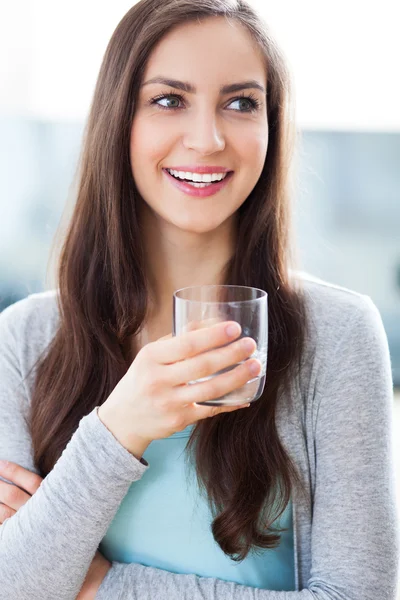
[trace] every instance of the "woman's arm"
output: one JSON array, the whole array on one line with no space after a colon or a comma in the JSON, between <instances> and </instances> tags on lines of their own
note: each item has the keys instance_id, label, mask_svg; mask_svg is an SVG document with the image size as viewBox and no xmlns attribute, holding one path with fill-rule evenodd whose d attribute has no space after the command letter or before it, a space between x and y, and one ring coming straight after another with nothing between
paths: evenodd
<instances>
[{"instance_id":1,"label":"woman's arm","mask_svg":"<svg viewBox=\"0 0 400 600\"><path fill-rule=\"evenodd\" d=\"M76 600L97 549L132 482L140 478L148 467L131 455L113 436L100 421L95 410L81 420L78 428L53 469L44 480L37 491L15 515L7 519L0 528L0 597L9 600ZM0 459L8 460L34 471L31 444L27 423L29 404L22 378L19 356L21 352L21 334L31 317L30 304L23 300L0 313ZM27 328L23 339L30 337Z\"/></svg>"},{"instance_id":2,"label":"woman's arm","mask_svg":"<svg viewBox=\"0 0 400 600\"><path fill-rule=\"evenodd\" d=\"M333 352L327 341L321 355L314 400L316 412L315 449L317 469L313 511L311 575L306 589L296 592L272 591L257 589L216 579L177 574L136 564L113 563L97 593L96 600L124 599L131 600L259 600L396 600L399 557L399 524L396 506L392 435L393 397L390 360L386 337L379 313L371 301L365 296L346 322L337 323L339 342Z\"/></svg>"},{"instance_id":3,"label":"woman's arm","mask_svg":"<svg viewBox=\"0 0 400 600\"><path fill-rule=\"evenodd\" d=\"M303 590L299 592L272 591L255 588L213 578L199 577L195 575L182 575L138 564L128 564L113 562L96 595L94 600L214 600L323 600L337 600L335 596L313 594L310 590ZM347 600L347 596L342 599Z\"/></svg>"},{"instance_id":4,"label":"woman's arm","mask_svg":"<svg viewBox=\"0 0 400 600\"><path fill-rule=\"evenodd\" d=\"M95 597L99 589L111 566L111 562L106 559L99 551L97 551L86 575L85 580L76 600L95 600Z\"/></svg>"}]
</instances>

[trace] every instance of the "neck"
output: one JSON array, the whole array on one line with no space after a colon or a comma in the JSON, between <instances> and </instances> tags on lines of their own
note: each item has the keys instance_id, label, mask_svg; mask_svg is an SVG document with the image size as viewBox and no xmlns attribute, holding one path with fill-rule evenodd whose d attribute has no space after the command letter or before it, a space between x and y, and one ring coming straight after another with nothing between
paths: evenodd
<instances>
[{"instance_id":1,"label":"neck","mask_svg":"<svg viewBox=\"0 0 400 600\"><path fill-rule=\"evenodd\" d=\"M141 347L172 332L173 293L181 288L197 285L206 285L223 284L223 270L235 251L236 235L236 222L233 218L214 231L200 234L182 231L164 222L162 226L145 210L141 222L141 229L144 233L144 240L147 272L150 288L149 306L145 325L139 334L125 341L124 350L129 365Z\"/></svg>"},{"instance_id":2,"label":"neck","mask_svg":"<svg viewBox=\"0 0 400 600\"><path fill-rule=\"evenodd\" d=\"M154 220L143 227L145 243L146 256L151 296L150 307L150 314L157 315L163 315L167 318L171 318L173 293L178 289L196 285L211 285L224 283L223 279L225 266L235 251L235 219L232 218L221 225L218 229L204 233L197 233L184 231L164 222L162 227L155 225Z\"/></svg>"}]
</instances>

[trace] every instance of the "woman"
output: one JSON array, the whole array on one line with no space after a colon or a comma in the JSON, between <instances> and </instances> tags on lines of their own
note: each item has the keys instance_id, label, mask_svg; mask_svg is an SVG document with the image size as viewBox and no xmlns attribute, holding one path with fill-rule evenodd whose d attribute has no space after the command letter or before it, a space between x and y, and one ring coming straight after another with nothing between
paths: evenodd
<instances>
[{"instance_id":1,"label":"woman","mask_svg":"<svg viewBox=\"0 0 400 600\"><path fill-rule=\"evenodd\" d=\"M294 273L290 255L289 172L294 140L289 78L282 55L260 19L246 3L234 0L142 0L125 15L112 37L102 65L88 121L81 163L77 200L59 262L57 290L29 296L1 314L1 457L13 463L2 471L3 524L0 530L0 579L4 598L55 599L270 599L309 598L359 600L394 599L399 551L390 432L392 388L388 347L379 313L369 297ZM238 329L229 339L225 323L171 338L172 293L179 288L213 283L248 285L265 289L269 296L269 347L266 385L262 397L247 408L201 406L196 403L241 386L249 377L254 341L246 349L235 343L201 357L201 353L238 338ZM187 387L184 382L240 360L245 364L209 382ZM212 178L198 181L204 171Z\"/></svg>"}]
</instances>

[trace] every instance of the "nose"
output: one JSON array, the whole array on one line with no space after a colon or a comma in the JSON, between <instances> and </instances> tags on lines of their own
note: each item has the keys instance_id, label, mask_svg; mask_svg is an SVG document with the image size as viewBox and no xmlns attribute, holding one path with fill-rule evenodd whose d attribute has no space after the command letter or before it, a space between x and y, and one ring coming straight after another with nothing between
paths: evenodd
<instances>
[{"instance_id":1,"label":"nose","mask_svg":"<svg viewBox=\"0 0 400 600\"><path fill-rule=\"evenodd\" d=\"M188 126L183 138L183 143L185 148L194 150L200 154L207 155L224 150L225 146L225 137L216 115L210 110L198 111L196 115L192 115L188 122Z\"/></svg>"}]
</instances>

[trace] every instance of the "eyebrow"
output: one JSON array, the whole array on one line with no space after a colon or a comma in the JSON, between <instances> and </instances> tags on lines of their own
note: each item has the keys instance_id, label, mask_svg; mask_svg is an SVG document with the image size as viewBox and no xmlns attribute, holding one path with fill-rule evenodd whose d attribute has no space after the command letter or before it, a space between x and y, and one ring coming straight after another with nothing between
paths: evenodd
<instances>
[{"instance_id":1,"label":"eyebrow","mask_svg":"<svg viewBox=\"0 0 400 600\"><path fill-rule=\"evenodd\" d=\"M196 87L189 83L163 77L157 76L143 83L141 87L151 84L157 83L167 85L174 88L179 89L188 93L196 93ZM265 88L255 80L247 81L221 86L220 93L222 95L235 92L246 89L257 89L261 91L265 94L266 92Z\"/></svg>"}]
</instances>

